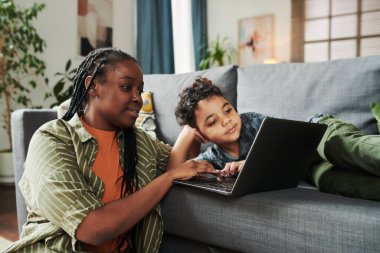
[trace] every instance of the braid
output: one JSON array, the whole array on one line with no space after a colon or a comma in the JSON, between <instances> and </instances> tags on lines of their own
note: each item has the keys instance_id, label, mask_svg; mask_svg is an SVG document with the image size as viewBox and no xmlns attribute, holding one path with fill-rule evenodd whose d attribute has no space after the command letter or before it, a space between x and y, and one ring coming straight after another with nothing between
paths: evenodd
<instances>
[{"instance_id":1,"label":"braid","mask_svg":"<svg viewBox=\"0 0 380 253\"><path fill-rule=\"evenodd\" d=\"M124 168L136 168L138 160L136 145L137 145L135 133L133 127L123 129L124 139ZM138 175L136 169L124 169L123 173L123 177L118 179L118 180L122 179L121 196L122 197L132 193L136 190L136 192L139 188L138 181ZM124 239L119 240L118 245L118 251L121 252L121 249L124 244L125 238L128 242L128 246L132 253L136 252L136 225L132 228L131 228Z\"/></svg>"},{"instance_id":2,"label":"braid","mask_svg":"<svg viewBox=\"0 0 380 253\"><path fill-rule=\"evenodd\" d=\"M89 53L79 66L73 81L74 81L74 87L72 97L70 103L69 109L63 117L64 120L69 121L77 111L80 117L83 114L85 103L87 99L87 95L90 89L93 84L93 81L97 75L104 76L104 66L112 65L119 61L123 60L127 60L132 62L137 63L136 59L128 54L125 53L120 50L112 48L100 48L94 50ZM92 77L89 84L87 88L85 86L85 81L86 77L91 75Z\"/></svg>"},{"instance_id":3,"label":"braid","mask_svg":"<svg viewBox=\"0 0 380 253\"><path fill-rule=\"evenodd\" d=\"M86 77L89 72L89 70L93 64L96 57L101 53L95 50L89 54L79 66L73 81L74 81L74 87L72 97L70 103L69 109L63 117L63 119L67 121L71 119L78 110L78 109L83 110L83 101L92 85L93 76L90 83L86 89L84 82ZM99 69L99 65L97 69Z\"/></svg>"},{"instance_id":4,"label":"braid","mask_svg":"<svg viewBox=\"0 0 380 253\"><path fill-rule=\"evenodd\" d=\"M136 142L136 138L135 133L133 128L125 128L127 129L123 129L124 137L125 140L124 145L124 167L127 168L133 168L137 165L138 159L138 157L133 155L137 153L136 148L137 143ZM122 183L121 196L125 196L127 194L131 194L134 190L138 190L138 176L135 170L124 170L124 174ZM133 188L135 187L136 189Z\"/></svg>"},{"instance_id":5,"label":"braid","mask_svg":"<svg viewBox=\"0 0 380 253\"><path fill-rule=\"evenodd\" d=\"M101 79L105 74L107 66L112 66L118 62L125 60L133 62L137 64L137 60L133 57L117 49L111 48L100 48L92 51L83 61L78 67L74 81L74 88L69 108L67 112L63 117L64 120L69 121L77 112L79 116L83 115L88 93L93 84L93 81L98 75ZM139 189L138 180L138 174L136 170L138 159L135 133L133 127L122 129L124 141L124 152L123 175L117 180L122 180L122 186L120 190L120 196L124 197L131 194ZM118 238L118 250L120 253L125 241L128 240L128 247L131 248L131 252L136 252L136 226L134 226L126 235ZM87 76L91 76L89 84L86 88L85 86L85 80Z\"/></svg>"}]
</instances>

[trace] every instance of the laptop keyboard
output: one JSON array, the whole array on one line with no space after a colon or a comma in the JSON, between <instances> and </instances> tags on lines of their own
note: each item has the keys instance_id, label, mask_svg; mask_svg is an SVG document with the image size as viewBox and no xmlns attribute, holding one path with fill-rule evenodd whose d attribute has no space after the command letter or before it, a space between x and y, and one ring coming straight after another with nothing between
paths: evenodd
<instances>
[{"instance_id":1,"label":"laptop keyboard","mask_svg":"<svg viewBox=\"0 0 380 253\"><path fill-rule=\"evenodd\" d=\"M201 186L205 188L213 189L226 192L231 192L236 180L236 178L223 178L222 181L208 182L200 180L190 180L186 182L189 184Z\"/></svg>"}]
</instances>

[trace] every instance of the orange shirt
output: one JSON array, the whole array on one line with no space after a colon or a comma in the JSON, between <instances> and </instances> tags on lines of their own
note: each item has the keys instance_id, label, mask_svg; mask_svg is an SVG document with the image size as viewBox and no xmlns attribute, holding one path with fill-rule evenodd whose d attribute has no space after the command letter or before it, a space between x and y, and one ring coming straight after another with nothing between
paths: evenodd
<instances>
[{"instance_id":1,"label":"orange shirt","mask_svg":"<svg viewBox=\"0 0 380 253\"><path fill-rule=\"evenodd\" d=\"M120 191L122 184L122 179L118 180L123 174L122 167L119 162L119 147L116 136L118 132L114 131L105 131L94 128L85 123L81 117L81 121L88 132L95 137L98 143L98 152L92 167L92 171L104 182L104 191L102 197L102 203L105 204L120 198ZM87 249L92 252L114 252L117 248L117 238L108 241L99 246L87 245ZM126 242L123 248L126 248Z\"/></svg>"}]
</instances>

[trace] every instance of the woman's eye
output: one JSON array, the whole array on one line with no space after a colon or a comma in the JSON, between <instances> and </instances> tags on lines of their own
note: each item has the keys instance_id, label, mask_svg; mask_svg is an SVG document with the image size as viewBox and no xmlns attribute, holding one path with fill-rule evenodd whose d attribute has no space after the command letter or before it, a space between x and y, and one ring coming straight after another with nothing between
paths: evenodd
<instances>
[{"instance_id":1,"label":"woman's eye","mask_svg":"<svg viewBox=\"0 0 380 253\"><path fill-rule=\"evenodd\" d=\"M230 113L232 110L232 108L228 108L227 110L226 108L226 113Z\"/></svg>"},{"instance_id":2,"label":"woman's eye","mask_svg":"<svg viewBox=\"0 0 380 253\"><path fill-rule=\"evenodd\" d=\"M126 90L131 90L131 87L133 86L129 85L122 85L121 87Z\"/></svg>"}]
</instances>

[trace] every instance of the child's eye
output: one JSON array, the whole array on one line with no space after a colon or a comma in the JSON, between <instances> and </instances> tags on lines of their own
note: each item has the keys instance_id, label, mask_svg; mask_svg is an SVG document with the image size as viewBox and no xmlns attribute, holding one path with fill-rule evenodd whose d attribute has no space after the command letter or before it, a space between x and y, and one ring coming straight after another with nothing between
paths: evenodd
<instances>
[{"instance_id":1,"label":"child's eye","mask_svg":"<svg viewBox=\"0 0 380 253\"><path fill-rule=\"evenodd\" d=\"M211 120L213 121L209 121L208 125L211 126L213 126L216 122L216 120Z\"/></svg>"}]
</instances>

